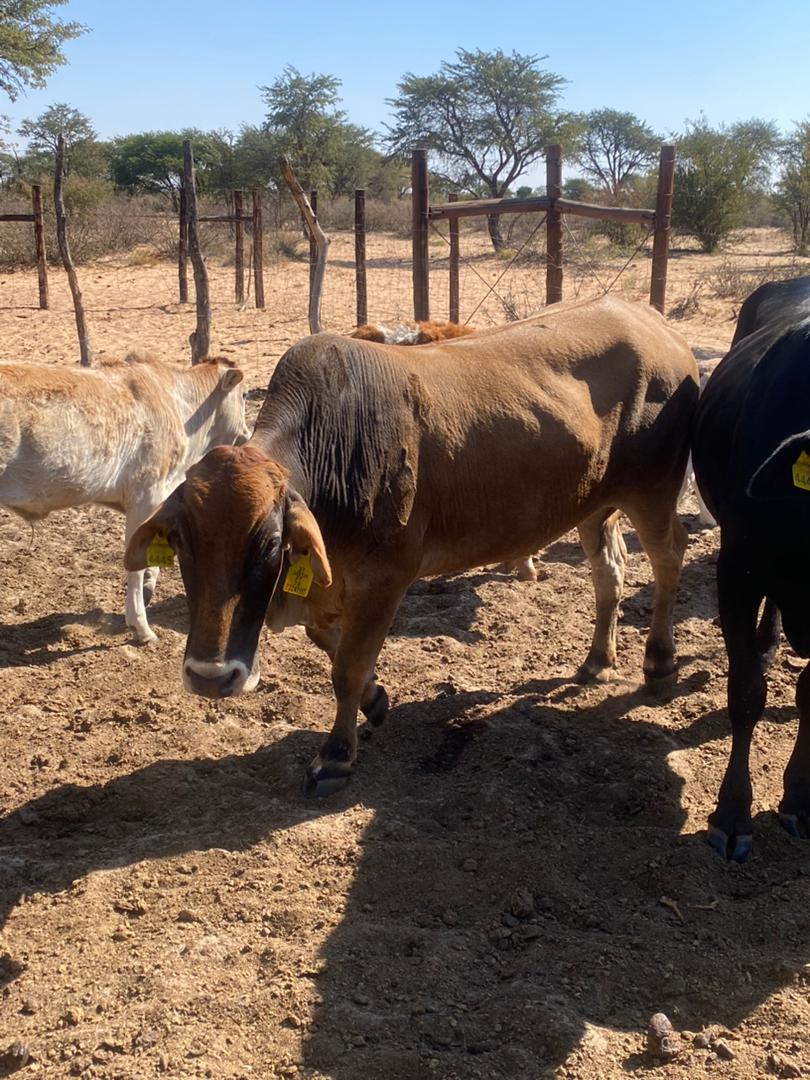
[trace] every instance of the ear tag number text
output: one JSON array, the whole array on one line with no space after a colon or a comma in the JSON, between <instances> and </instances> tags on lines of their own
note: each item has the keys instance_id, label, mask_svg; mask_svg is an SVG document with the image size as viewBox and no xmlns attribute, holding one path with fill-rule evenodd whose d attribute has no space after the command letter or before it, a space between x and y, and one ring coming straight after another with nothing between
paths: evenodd
<instances>
[{"instance_id":1,"label":"ear tag number text","mask_svg":"<svg viewBox=\"0 0 810 1080\"><path fill-rule=\"evenodd\" d=\"M158 532L153 537L146 551L146 557L147 565L162 568L168 568L174 566L175 558L173 549L171 547L165 534Z\"/></svg>"},{"instance_id":2,"label":"ear tag number text","mask_svg":"<svg viewBox=\"0 0 810 1080\"><path fill-rule=\"evenodd\" d=\"M810 456L803 449L792 467L793 482L794 486L803 490L810 491Z\"/></svg>"},{"instance_id":3,"label":"ear tag number text","mask_svg":"<svg viewBox=\"0 0 810 1080\"><path fill-rule=\"evenodd\" d=\"M305 554L298 557L291 565L285 577L283 588L284 592L304 598L308 596L314 576L309 554Z\"/></svg>"}]
</instances>

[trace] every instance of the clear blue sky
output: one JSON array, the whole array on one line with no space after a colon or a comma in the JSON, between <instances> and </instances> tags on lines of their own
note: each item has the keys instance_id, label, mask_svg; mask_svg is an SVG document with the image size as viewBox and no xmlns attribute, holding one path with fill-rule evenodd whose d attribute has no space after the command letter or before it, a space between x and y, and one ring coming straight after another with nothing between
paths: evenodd
<instances>
[{"instance_id":1,"label":"clear blue sky","mask_svg":"<svg viewBox=\"0 0 810 1080\"><path fill-rule=\"evenodd\" d=\"M683 0L675 5L637 0L588 0L546 7L538 0L515 0L502 4L472 0L410 0L409 4L382 0L309 0L302 3L246 1L231 5L211 0L72 0L56 13L87 25L91 32L65 46L68 63L53 76L44 90L32 92L12 104L0 99L0 112L10 115L14 126L56 102L68 102L89 117L102 138L138 131L186 127L238 129L241 122L260 123L264 114L258 86L271 83L288 63L307 73L330 73L341 80L344 107L353 122L378 130L387 116L385 98L393 96L402 73L430 74L459 47L512 50L549 56L543 66L568 79L562 104L576 112L604 106L635 112L663 135L677 130L703 110L712 124L758 116L774 120L784 129L810 114L810 0Z\"/></svg>"}]
</instances>

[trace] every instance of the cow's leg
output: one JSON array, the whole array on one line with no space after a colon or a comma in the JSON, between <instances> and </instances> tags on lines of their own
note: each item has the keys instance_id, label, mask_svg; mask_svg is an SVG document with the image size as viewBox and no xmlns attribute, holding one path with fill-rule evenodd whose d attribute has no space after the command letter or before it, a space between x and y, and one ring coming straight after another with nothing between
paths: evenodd
<instances>
[{"instance_id":1,"label":"cow's leg","mask_svg":"<svg viewBox=\"0 0 810 1080\"><path fill-rule=\"evenodd\" d=\"M780 820L791 835L804 838L810 837L810 664L801 673L797 684L796 699L799 715L799 727L795 746L784 774L784 795L779 807Z\"/></svg>"},{"instance_id":2,"label":"cow's leg","mask_svg":"<svg viewBox=\"0 0 810 1080\"><path fill-rule=\"evenodd\" d=\"M148 606L153 597L159 574L159 567L147 567L144 572L143 591L144 605Z\"/></svg>"},{"instance_id":3,"label":"cow's leg","mask_svg":"<svg viewBox=\"0 0 810 1080\"><path fill-rule=\"evenodd\" d=\"M781 615L779 610L773 602L766 599L762 614L757 629L757 645L760 656L761 669L766 672L773 662L780 642L781 624Z\"/></svg>"},{"instance_id":4,"label":"cow's leg","mask_svg":"<svg viewBox=\"0 0 810 1080\"><path fill-rule=\"evenodd\" d=\"M381 725L387 716L389 705L389 699L385 688L377 679L375 671L364 687L360 702L360 708L371 725L375 727ZM306 632L311 641L326 652L333 663L340 638L340 625L336 623L333 627L326 629L306 627Z\"/></svg>"},{"instance_id":5,"label":"cow's leg","mask_svg":"<svg viewBox=\"0 0 810 1080\"><path fill-rule=\"evenodd\" d=\"M136 638L141 643L156 641L157 637L148 625L145 607L145 576L148 571L131 571L127 575L126 614L126 625L133 630ZM140 504L127 509L125 537L126 545L140 524L149 518L159 503L146 505ZM155 567L155 576L152 581L156 580L157 572Z\"/></svg>"},{"instance_id":6,"label":"cow's leg","mask_svg":"<svg viewBox=\"0 0 810 1080\"><path fill-rule=\"evenodd\" d=\"M728 684L728 707L732 730L732 746L728 764L719 792L717 807L709 818L708 838L711 845L723 856L739 861L744 860L750 852L752 844L751 812L752 792L749 767L750 746L754 728L763 711L766 698L766 682L762 671L757 640L757 615L762 596L752 586L749 575L736 570L733 561L721 549L717 570L719 615L729 661Z\"/></svg>"},{"instance_id":7,"label":"cow's leg","mask_svg":"<svg viewBox=\"0 0 810 1080\"><path fill-rule=\"evenodd\" d=\"M673 631L673 612L688 535L671 504L648 506L626 510L652 566L654 579L653 607L650 630L647 638L643 668L646 683L652 690L667 685L675 678L676 664Z\"/></svg>"},{"instance_id":8,"label":"cow's leg","mask_svg":"<svg viewBox=\"0 0 810 1080\"><path fill-rule=\"evenodd\" d=\"M585 661L576 674L577 682L607 681L612 675L616 662L616 627L619 601L623 587L626 549L619 525L620 512L608 507L585 519L578 527L581 544L590 563L596 600L596 619L592 645Z\"/></svg>"},{"instance_id":9,"label":"cow's leg","mask_svg":"<svg viewBox=\"0 0 810 1080\"><path fill-rule=\"evenodd\" d=\"M384 586L377 589L367 589L346 598L341 618L341 631L333 659L332 678L337 704L335 724L320 751L308 768L308 790L319 795L331 793L346 782L356 756L357 740L357 714L366 688L373 679L377 658L405 588L392 589Z\"/></svg>"}]
</instances>

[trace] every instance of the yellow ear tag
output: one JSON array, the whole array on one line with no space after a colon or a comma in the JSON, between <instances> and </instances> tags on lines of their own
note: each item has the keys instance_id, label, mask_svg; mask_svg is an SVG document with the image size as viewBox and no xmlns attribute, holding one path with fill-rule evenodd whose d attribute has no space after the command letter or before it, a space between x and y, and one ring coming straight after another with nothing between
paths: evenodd
<instances>
[{"instance_id":1,"label":"yellow ear tag","mask_svg":"<svg viewBox=\"0 0 810 1080\"><path fill-rule=\"evenodd\" d=\"M286 575L283 587L284 592L304 598L308 596L314 576L309 554L305 554L298 557L291 565Z\"/></svg>"},{"instance_id":2,"label":"yellow ear tag","mask_svg":"<svg viewBox=\"0 0 810 1080\"><path fill-rule=\"evenodd\" d=\"M168 568L174 566L175 559L173 550L169 544L166 535L158 531L153 537L146 551L146 561L148 566L153 566L163 568Z\"/></svg>"},{"instance_id":3,"label":"yellow ear tag","mask_svg":"<svg viewBox=\"0 0 810 1080\"><path fill-rule=\"evenodd\" d=\"M810 456L803 449L798 458L792 467L793 483L795 487L808 491L810 491Z\"/></svg>"}]
</instances>

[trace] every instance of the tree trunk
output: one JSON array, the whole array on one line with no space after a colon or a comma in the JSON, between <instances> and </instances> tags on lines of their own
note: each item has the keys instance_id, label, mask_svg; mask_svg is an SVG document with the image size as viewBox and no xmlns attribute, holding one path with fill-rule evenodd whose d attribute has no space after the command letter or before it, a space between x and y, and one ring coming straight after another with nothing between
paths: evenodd
<instances>
[{"instance_id":1,"label":"tree trunk","mask_svg":"<svg viewBox=\"0 0 810 1080\"><path fill-rule=\"evenodd\" d=\"M500 215L489 215L487 218L488 231L495 251L500 252L505 248L505 244L503 238L500 227Z\"/></svg>"}]
</instances>

